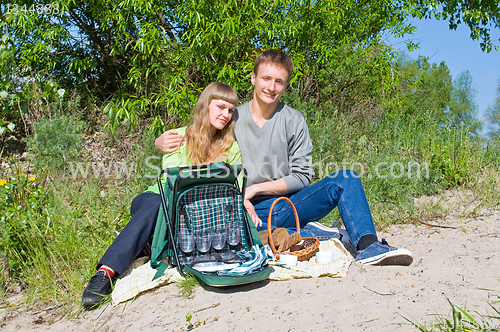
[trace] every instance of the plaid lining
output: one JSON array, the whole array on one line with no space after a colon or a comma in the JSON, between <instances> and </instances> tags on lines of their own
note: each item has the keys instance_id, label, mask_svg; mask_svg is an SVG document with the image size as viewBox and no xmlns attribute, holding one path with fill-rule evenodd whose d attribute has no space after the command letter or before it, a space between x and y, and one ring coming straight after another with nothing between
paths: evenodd
<instances>
[{"instance_id":1,"label":"plaid lining","mask_svg":"<svg viewBox=\"0 0 500 332\"><path fill-rule=\"evenodd\" d=\"M241 247L248 249L248 243L244 226L243 211L243 199L241 194L233 186L226 184L208 184L206 185L200 185L186 191L179 197L177 215L175 226L175 240L177 245L180 262L184 264L186 255L181 250L178 236L179 232L189 230L194 234L199 231L232 227L236 226L240 229ZM193 254L195 258L202 255L195 247ZM229 250L229 245L226 243L222 251L225 252ZM213 247L204 255L209 255L214 253Z\"/></svg>"}]
</instances>

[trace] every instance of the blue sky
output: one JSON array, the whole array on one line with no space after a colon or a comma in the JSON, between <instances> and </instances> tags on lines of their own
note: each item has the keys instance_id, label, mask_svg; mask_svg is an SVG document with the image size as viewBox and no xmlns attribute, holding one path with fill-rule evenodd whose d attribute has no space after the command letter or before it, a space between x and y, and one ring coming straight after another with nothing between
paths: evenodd
<instances>
[{"instance_id":1,"label":"blue sky","mask_svg":"<svg viewBox=\"0 0 500 332\"><path fill-rule=\"evenodd\" d=\"M489 53L481 51L479 40L472 40L470 36L470 31L468 27L460 24L456 30L450 30L446 21L410 19L410 22L418 28L414 35L410 35L403 38L396 39L392 38L389 39L393 46L406 51L411 57L416 59L420 55L428 57L430 62L439 63L444 60L450 71L451 75L455 78L464 70L468 70L472 76L475 87L477 91L476 98L476 103L478 107L478 118L483 120L483 114L488 107L493 105L495 99L499 78L500 80L500 51L493 50ZM415 43L419 42L421 48L412 52L408 52L404 43L408 39L412 39ZM500 29L490 31L492 38L495 44L500 46L498 40L500 36Z\"/></svg>"}]
</instances>

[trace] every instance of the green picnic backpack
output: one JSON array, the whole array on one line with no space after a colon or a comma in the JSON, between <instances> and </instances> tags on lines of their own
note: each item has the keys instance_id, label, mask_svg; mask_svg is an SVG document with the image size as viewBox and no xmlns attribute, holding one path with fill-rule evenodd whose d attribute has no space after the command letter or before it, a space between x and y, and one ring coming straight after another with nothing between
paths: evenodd
<instances>
[{"instance_id":1,"label":"green picnic backpack","mask_svg":"<svg viewBox=\"0 0 500 332\"><path fill-rule=\"evenodd\" d=\"M208 165L170 168L161 171L157 179L162 203L158 216L152 243L151 266L157 270L155 279L161 276L169 265L177 268L182 277L187 273L194 275L210 286L218 287L244 284L266 279L271 272L267 262L256 266L241 274L231 274L219 272L232 266L238 266L238 261L254 247L262 246L258 233L243 205L243 198L246 181L244 176L241 192L237 179L239 174L245 169L240 165L230 165L226 163L213 163ZM208 245L209 249L203 247L204 253L199 250L204 244L205 236L210 236L213 240L213 247ZM229 235L238 240L238 244L229 245ZM164 173L166 179L164 187L161 180ZM215 238L219 242L216 247ZM206 266L198 269L197 266ZM225 257L229 257L227 262Z\"/></svg>"}]
</instances>

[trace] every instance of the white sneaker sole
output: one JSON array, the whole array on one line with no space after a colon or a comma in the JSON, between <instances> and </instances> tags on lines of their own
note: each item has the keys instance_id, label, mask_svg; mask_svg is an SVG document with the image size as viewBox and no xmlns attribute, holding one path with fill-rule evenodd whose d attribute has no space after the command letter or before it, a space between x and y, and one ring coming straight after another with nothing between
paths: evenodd
<instances>
[{"instance_id":1,"label":"white sneaker sole","mask_svg":"<svg viewBox=\"0 0 500 332\"><path fill-rule=\"evenodd\" d=\"M398 249L382 254L357 261L358 262L367 265L392 265L409 266L413 261L412 253L409 249L399 248Z\"/></svg>"},{"instance_id":2,"label":"white sneaker sole","mask_svg":"<svg viewBox=\"0 0 500 332\"><path fill-rule=\"evenodd\" d=\"M314 225L314 227L322 230L325 231L333 233L337 233L340 234L338 228L334 227L328 227L318 222L311 222L307 224L310 225Z\"/></svg>"}]
</instances>

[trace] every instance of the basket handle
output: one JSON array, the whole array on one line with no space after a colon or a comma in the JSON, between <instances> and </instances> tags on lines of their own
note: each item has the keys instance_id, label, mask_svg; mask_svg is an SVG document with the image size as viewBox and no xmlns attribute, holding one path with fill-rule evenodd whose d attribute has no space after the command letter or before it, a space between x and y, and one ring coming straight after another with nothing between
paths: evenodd
<instances>
[{"instance_id":1,"label":"basket handle","mask_svg":"<svg viewBox=\"0 0 500 332\"><path fill-rule=\"evenodd\" d=\"M271 229L271 223L272 211L276 203L281 200L285 200L289 203L293 210L296 221L297 228L297 232L300 237L300 224L298 214L294 205L290 199L286 197L283 196L276 199L272 204L269 210L267 227L268 239L269 243L274 255L277 256L277 252L274 245L272 238Z\"/></svg>"}]
</instances>

